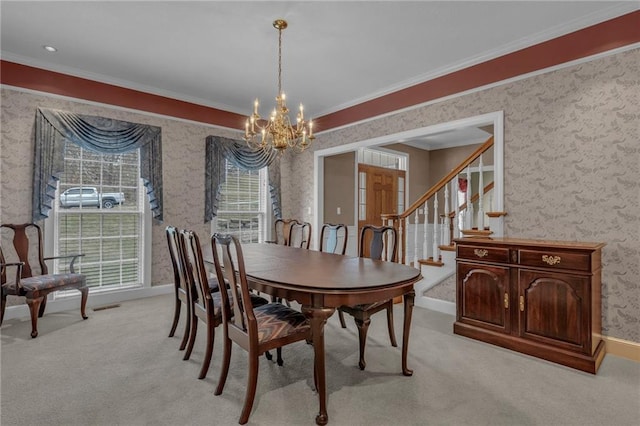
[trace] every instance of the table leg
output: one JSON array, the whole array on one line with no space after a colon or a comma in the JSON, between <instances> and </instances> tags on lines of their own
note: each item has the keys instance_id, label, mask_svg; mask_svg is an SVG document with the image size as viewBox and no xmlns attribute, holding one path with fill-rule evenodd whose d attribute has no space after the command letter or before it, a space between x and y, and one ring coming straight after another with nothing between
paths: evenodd
<instances>
[{"instance_id":1,"label":"table leg","mask_svg":"<svg viewBox=\"0 0 640 426\"><path fill-rule=\"evenodd\" d=\"M314 350L314 376L318 393L319 401L319 413L316 417L316 425L324 425L328 424L327 403L326 387L325 364L324 339L324 326L327 320L334 312L335 308L321 308L303 307L302 311L309 320L311 327L312 339Z\"/></svg>"},{"instance_id":2,"label":"table leg","mask_svg":"<svg viewBox=\"0 0 640 426\"><path fill-rule=\"evenodd\" d=\"M416 291L412 290L404 295L404 314L403 335L402 358L402 367L403 375L407 376L411 376L413 374L413 370L410 370L407 365L407 359L409 339L411 320L414 303L415 296L415 292Z\"/></svg>"}]
</instances>

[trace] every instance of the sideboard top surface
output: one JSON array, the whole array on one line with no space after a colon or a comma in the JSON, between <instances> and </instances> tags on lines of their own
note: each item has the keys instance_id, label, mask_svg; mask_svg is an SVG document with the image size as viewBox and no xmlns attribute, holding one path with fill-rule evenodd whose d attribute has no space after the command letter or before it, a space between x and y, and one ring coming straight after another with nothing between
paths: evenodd
<instances>
[{"instance_id":1,"label":"sideboard top surface","mask_svg":"<svg viewBox=\"0 0 640 426\"><path fill-rule=\"evenodd\" d=\"M607 243L568 241L544 240L529 239L509 238L505 237L489 238L467 237L463 238L453 239L458 244L481 245L516 246L523 246L547 248L556 248L580 250L598 250L605 246Z\"/></svg>"}]
</instances>

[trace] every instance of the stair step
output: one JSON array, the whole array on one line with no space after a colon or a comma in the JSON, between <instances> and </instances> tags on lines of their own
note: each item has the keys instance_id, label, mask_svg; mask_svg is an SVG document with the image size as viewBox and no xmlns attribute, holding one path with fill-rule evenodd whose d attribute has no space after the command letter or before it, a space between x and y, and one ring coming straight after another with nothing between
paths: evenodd
<instances>
[{"instance_id":1,"label":"stair step","mask_svg":"<svg viewBox=\"0 0 640 426\"><path fill-rule=\"evenodd\" d=\"M445 251L449 251L454 252L456 251L456 247L455 244L450 244L452 245L441 245L439 246L440 250Z\"/></svg>"},{"instance_id":2,"label":"stair step","mask_svg":"<svg viewBox=\"0 0 640 426\"><path fill-rule=\"evenodd\" d=\"M490 230L467 229L466 229L465 229L461 231L464 236L466 237L466 236L478 238L489 238L489 237L493 232Z\"/></svg>"},{"instance_id":3,"label":"stair step","mask_svg":"<svg viewBox=\"0 0 640 426\"><path fill-rule=\"evenodd\" d=\"M428 259L419 259L418 261L421 265L425 265L441 267L444 265L444 262L435 260L432 259L434 258L430 258Z\"/></svg>"}]
</instances>

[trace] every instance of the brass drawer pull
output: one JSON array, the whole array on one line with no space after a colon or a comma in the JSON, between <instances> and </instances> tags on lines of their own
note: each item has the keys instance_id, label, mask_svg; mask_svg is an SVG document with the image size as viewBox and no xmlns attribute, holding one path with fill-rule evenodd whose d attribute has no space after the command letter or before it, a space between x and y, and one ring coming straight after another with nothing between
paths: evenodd
<instances>
[{"instance_id":1,"label":"brass drawer pull","mask_svg":"<svg viewBox=\"0 0 640 426\"><path fill-rule=\"evenodd\" d=\"M519 305L520 311L524 311L525 309L525 303L524 296L520 296L519 301Z\"/></svg>"},{"instance_id":2,"label":"brass drawer pull","mask_svg":"<svg viewBox=\"0 0 640 426\"><path fill-rule=\"evenodd\" d=\"M488 251L484 249L474 249L474 254L479 257L482 258L487 256L488 255Z\"/></svg>"},{"instance_id":3,"label":"brass drawer pull","mask_svg":"<svg viewBox=\"0 0 640 426\"><path fill-rule=\"evenodd\" d=\"M504 293L504 308L507 309L509 308L509 300L508 293Z\"/></svg>"},{"instance_id":4,"label":"brass drawer pull","mask_svg":"<svg viewBox=\"0 0 640 426\"><path fill-rule=\"evenodd\" d=\"M561 257L559 256L542 255L542 261L548 264L549 265L555 265L560 263L561 261Z\"/></svg>"}]
</instances>

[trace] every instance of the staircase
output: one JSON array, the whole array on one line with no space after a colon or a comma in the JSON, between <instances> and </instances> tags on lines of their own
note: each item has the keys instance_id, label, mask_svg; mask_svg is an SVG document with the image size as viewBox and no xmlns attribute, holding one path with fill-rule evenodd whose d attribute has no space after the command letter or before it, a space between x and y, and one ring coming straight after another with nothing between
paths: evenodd
<instances>
[{"instance_id":1,"label":"staircase","mask_svg":"<svg viewBox=\"0 0 640 426\"><path fill-rule=\"evenodd\" d=\"M485 166L487 159L492 164L494 138L490 137L487 141L427 191L401 214L385 214L381 217L385 223L397 229L399 238L397 262L420 268L424 278L416 284L416 306L424 305L422 299L425 292L455 274L456 270L455 259L456 255L455 238L488 238L502 235L502 223L505 212L496 212L492 210L494 183L492 178L493 165Z\"/></svg>"}]
</instances>

